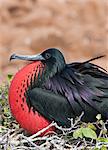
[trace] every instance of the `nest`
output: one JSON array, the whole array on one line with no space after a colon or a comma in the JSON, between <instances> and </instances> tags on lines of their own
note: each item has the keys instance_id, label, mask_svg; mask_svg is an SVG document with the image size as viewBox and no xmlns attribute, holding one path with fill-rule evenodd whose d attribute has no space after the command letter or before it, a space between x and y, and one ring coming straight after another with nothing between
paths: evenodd
<instances>
[{"instance_id":1,"label":"nest","mask_svg":"<svg viewBox=\"0 0 108 150\"><path fill-rule=\"evenodd\" d=\"M0 126L1 131L0 132L0 148L4 150L45 150L62 150L60 149L69 150L74 150L79 149L77 150L86 149L93 149L97 148L99 149L103 147L105 147L107 150L108 144L108 138L107 131L105 134L105 127L106 123L103 123L102 127L100 128L100 132L98 136L98 139L97 137L95 138L94 139L86 136L80 137L79 138L78 134L76 138L75 135L76 130L80 129L82 124L81 119L81 118L83 114L74 121L71 118L71 127L69 128L63 128L57 125L57 123L53 122L50 125L33 135L29 135L25 134L24 130L20 128L19 129L17 125L15 128L15 122L12 124L14 124L13 128L15 129L10 129L3 126ZM53 132L49 132L51 133L43 136L41 136L42 134L43 133L52 126L55 126L59 133ZM84 124L83 122L83 126L84 128ZM96 126L96 123L95 124ZM98 127L98 124L97 125ZM85 127L86 129L86 126Z\"/></svg>"}]
</instances>

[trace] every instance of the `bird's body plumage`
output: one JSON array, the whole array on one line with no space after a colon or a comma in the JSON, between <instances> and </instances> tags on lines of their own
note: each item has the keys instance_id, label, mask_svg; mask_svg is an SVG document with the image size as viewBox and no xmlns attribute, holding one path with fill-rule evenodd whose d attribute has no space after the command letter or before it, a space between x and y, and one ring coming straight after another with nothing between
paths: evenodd
<instances>
[{"instance_id":1,"label":"bird's body plumage","mask_svg":"<svg viewBox=\"0 0 108 150\"><path fill-rule=\"evenodd\" d=\"M34 133L45 127L52 121L56 121L60 125L68 127L70 126L70 118L74 118L84 112L84 117L83 115L82 120L87 122L96 120L96 115L100 113L102 114L103 119L108 119L108 74L99 67L89 62L89 61L81 63L76 63L66 64L63 56L60 51L54 49L50 49L42 53L44 60L42 61L35 61L29 64L20 70L16 75L11 83L9 95L9 99L11 110L16 119L21 125L25 129L30 133ZM53 130L52 128L49 130Z\"/></svg>"}]
</instances>

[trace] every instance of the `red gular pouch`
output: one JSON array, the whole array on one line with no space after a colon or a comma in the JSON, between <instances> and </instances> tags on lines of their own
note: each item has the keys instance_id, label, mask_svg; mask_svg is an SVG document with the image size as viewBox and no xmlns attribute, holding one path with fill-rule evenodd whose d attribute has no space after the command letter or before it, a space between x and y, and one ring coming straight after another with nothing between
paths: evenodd
<instances>
[{"instance_id":1,"label":"red gular pouch","mask_svg":"<svg viewBox=\"0 0 108 150\"><path fill-rule=\"evenodd\" d=\"M17 72L12 81L10 86L9 93L9 103L12 114L16 120L20 125L23 129L24 129L30 134L34 134L50 125L51 122L49 121L45 118L38 112L33 110L33 107L29 108L28 104L27 106L26 96L26 92L28 88L30 85L30 81L32 78L33 80L35 73L37 78L39 71L43 71L42 70L44 66L41 61L35 61L27 65ZM50 128L41 134L41 136L42 136L47 133L56 130L54 129L56 128L52 127Z\"/></svg>"}]
</instances>

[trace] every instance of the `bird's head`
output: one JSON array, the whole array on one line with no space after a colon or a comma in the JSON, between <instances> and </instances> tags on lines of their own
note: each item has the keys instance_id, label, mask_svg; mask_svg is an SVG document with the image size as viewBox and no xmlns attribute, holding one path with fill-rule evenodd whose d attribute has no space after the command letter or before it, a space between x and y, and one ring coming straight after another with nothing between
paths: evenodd
<instances>
[{"instance_id":1,"label":"bird's head","mask_svg":"<svg viewBox=\"0 0 108 150\"><path fill-rule=\"evenodd\" d=\"M29 56L30 55L23 56L25 55L21 56L23 55L17 55L15 54L11 55L10 60L17 59L23 60L34 61L40 61L47 66L47 67L51 72L52 70L54 75L56 72L60 72L65 66L66 65L65 60L63 54L60 52L61 51L55 48L50 48L48 49L47 49L40 54Z\"/></svg>"}]
</instances>

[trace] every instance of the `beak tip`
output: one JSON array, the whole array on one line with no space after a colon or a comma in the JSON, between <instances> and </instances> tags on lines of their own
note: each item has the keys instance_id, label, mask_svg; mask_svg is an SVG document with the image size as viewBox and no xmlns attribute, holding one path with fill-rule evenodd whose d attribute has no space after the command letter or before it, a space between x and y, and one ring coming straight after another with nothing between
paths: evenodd
<instances>
[{"instance_id":1,"label":"beak tip","mask_svg":"<svg viewBox=\"0 0 108 150\"><path fill-rule=\"evenodd\" d=\"M10 57L9 61L10 59L10 61L16 58L16 55L14 54L13 53Z\"/></svg>"}]
</instances>

